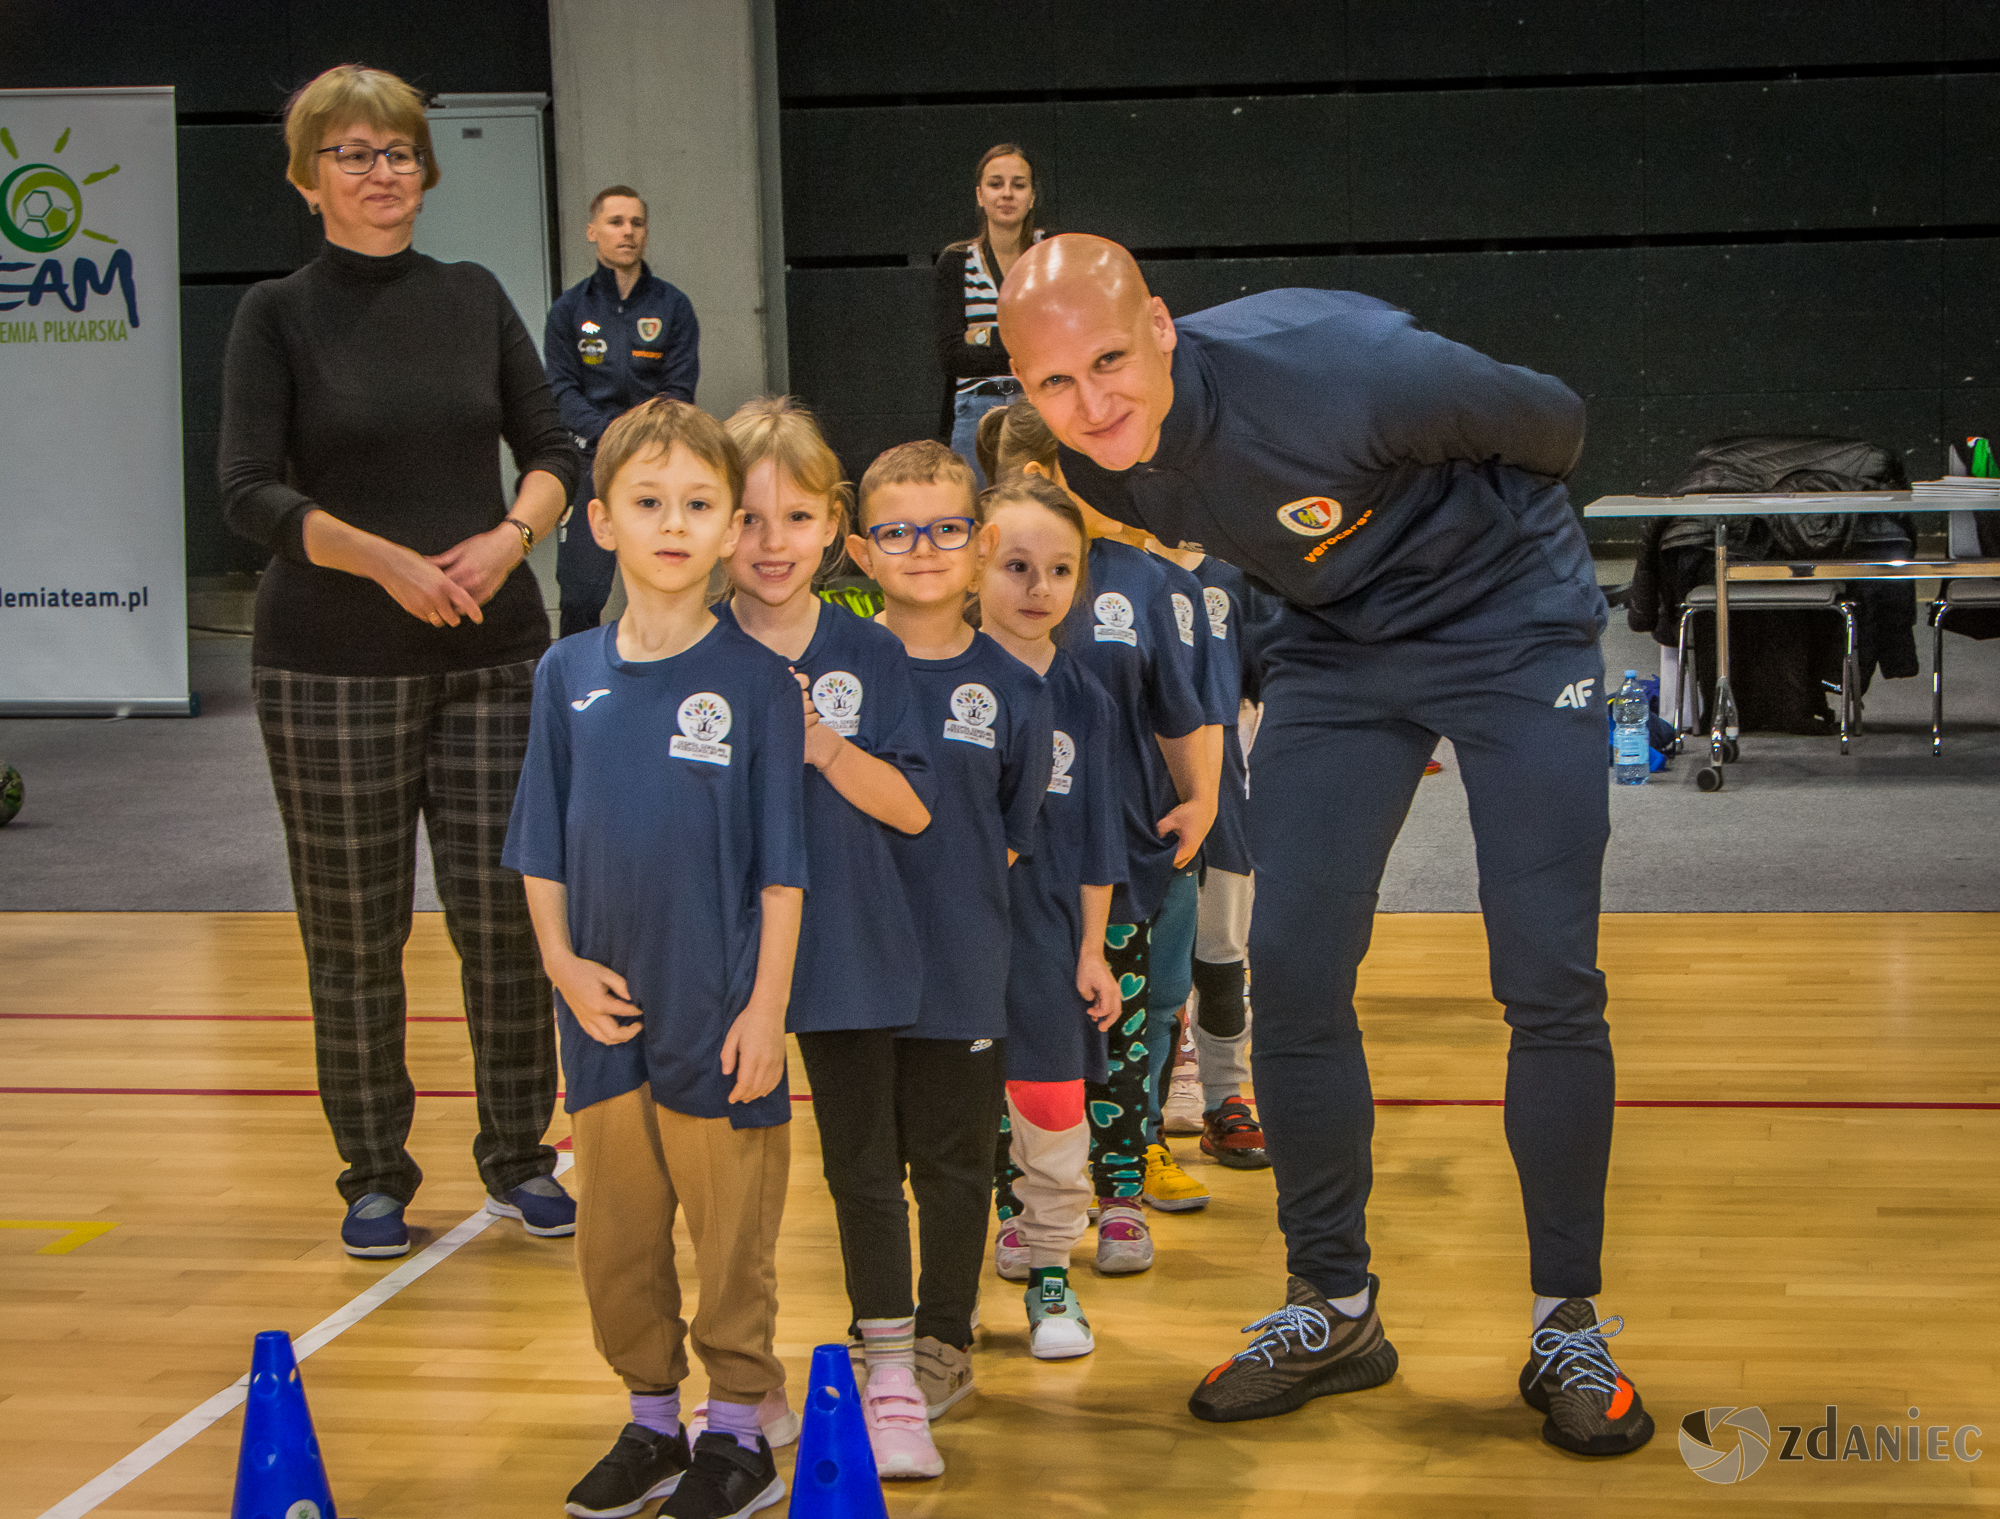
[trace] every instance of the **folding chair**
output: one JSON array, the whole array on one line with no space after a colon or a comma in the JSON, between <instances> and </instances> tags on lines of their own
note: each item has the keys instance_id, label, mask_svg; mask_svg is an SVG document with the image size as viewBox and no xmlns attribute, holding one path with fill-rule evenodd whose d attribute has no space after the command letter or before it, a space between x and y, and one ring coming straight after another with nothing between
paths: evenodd
<instances>
[{"instance_id":1,"label":"folding chair","mask_svg":"<svg viewBox=\"0 0 2000 1519\"><path fill-rule=\"evenodd\" d=\"M1859 731L1857 688L1856 623L1857 603L1844 597L1845 583L1836 581L1768 582L1732 582L1729 593L1729 611L1792 610L1824 610L1842 617L1846 633L1840 687L1839 733L1841 754L1849 753L1850 730ZM1679 624L1678 647L1681 683L1696 679L1689 641L1692 620L1700 612L1713 613L1717 602L1713 584L1702 584L1690 589ZM1682 731L1693 732L1700 715L1696 713L1696 723L1687 724ZM1685 713L1687 705L1677 701L1677 708Z\"/></svg>"},{"instance_id":2,"label":"folding chair","mask_svg":"<svg viewBox=\"0 0 2000 1519\"><path fill-rule=\"evenodd\" d=\"M1934 633L1933 668L1933 755L1941 757L1943 702L1942 679L1942 659L1946 618L1953 609L2000 608L2000 579L1942 579L1939 594L1930 604ZM1953 510L1948 516L1948 556L1955 559L1980 557L1974 512Z\"/></svg>"}]
</instances>

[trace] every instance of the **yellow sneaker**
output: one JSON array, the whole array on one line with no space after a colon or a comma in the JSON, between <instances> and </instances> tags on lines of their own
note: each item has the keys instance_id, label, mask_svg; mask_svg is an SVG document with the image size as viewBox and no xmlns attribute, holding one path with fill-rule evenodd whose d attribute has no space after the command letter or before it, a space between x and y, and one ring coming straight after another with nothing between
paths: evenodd
<instances>
[{"instance_id":1,"label":"yellow sneaker","mask_svg":"<svg viewBox=\"0 0 2000 1519\"><path fill-rule=\"evenodd\" d=\"M1161 1211L1176 1212L1197 1210L1207 1206L1211 1195L1205 1186L1187 1174L1163 1145L1154 1144L1147 1147L1142 1198L1150 1206Z\"/></svg>"}]
</instances>

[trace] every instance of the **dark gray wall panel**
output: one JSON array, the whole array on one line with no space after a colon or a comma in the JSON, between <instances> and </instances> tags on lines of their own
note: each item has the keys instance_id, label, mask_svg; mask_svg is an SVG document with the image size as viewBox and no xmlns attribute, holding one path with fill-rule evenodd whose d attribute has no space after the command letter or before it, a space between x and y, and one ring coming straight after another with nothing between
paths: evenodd
<instances>
[{"instance_id":1,"label":"dark gray wall panel","mask_svg":"<svg viewBox=\"0 0 2000 1519\"><path fill-rule=\"evenodd\" d=\"M779 92L785 98L951 93L997 93L1052 88L1058 67L1051 24L1052 0L1015 0L1000 11L985 0L780 0L776 7Z\"/></svg>"},{"instance_id":2,"label":"dark gray wall panel","mask_svg":"<svg viewBox=\"0 0 2000 1519\"><path fill-rule=\"evenodd\" d=\"M182 424L190 431L214 432L219 428L223 356L235 311L249 284L183 286L180 303L182 360Z\"/></svg>"},{"instance_id":3,"label":"dark gray wall panel","mask_svg":"<svg viewBox=\"0 0 2000 1519\"><path fill-rule=\"evenodd\" d=\"M1347 33L1351 78L1399 80L1638 72L1643 68L1641 0L1347 0Z\"/></svg>"},{"instance_id":4,"label":"dark gray wall panel","mask_svg":"<svg viewBox=\"0 0 2000 1519\"><path fill-rule=\"evenodd\" d=\"M786 277L791 386L812 404L845 413L910 411L929 405L934 428L943 382L936 355L930 317L931 271L923 269L857 269L849 270L794 270Z\"/></svg>"},{"instance_id":5,"label":"dark gray wall panel","mask_svg":"<svg viewBox=\"0 0 2000 1519\"><path fill-rule=\"evenodd\" d=\"M1364 95L1353 97L1353 237L1358 241L1634 235L1642 230L1643 120L1641 93L1635 88L1559 88Z\"/></svg>"},{"instance_id":6,"label":"dark gray wall panel","mask_svg":"<svg viewBox=\"0 0 2000 1519\"><path fill-rule=\"evenodd\" d=\"M936 409L893 413L820 413L823 433L840 459L847 478L857 484L871 462L884 450L902 443L938 437L938 418Z\"/></svg>"},{"instance_id":7,"label":"dark gray wall panel","mask_svg":"<svg viewBox=\"0 0 2000 1519\"><path fill-rule=\"evenodd\" d=\"M1947 392L1957 388L2000 387L2000 239L1976 239L1942 244L1942 383ZM2000 416L1994 417L1994 430L2000 434Z\"/></svg>"},{"instance_id":8,"label":"dark gray wall panel","mask_svg":"<svg viewBox=\"0 0 2000 1519\"><path fill-rule=\"evenodd\" d=\"M969 235L977 219L972 178L981 155L997 142L1014 141L1025 147L1037 171L1038 216L1045 225L1060 226L1054 107L1044 105L800 110L781 114L785 251L787 259L917 253L933 256L944 244Z\"/></svg>"},{"instance_id":9,"label":"dark gray wall panel","mask_svg":"<svg viewBox=\"0 0 2000 1519\"><path fill-rule=\"evenodd\" d=\"M1945 96L1944 141L1944 221L1953 224L1992 224L2000 220L2000 74L1949 76L1944 82Z\"/></svg>"},{"instance_id":10,"label":"dark gray wall panel","mask_svg":"<svg viewBox=\"0 0 2000 1519\"><path fill-rule=\"evenodd\" d=\"M189 126L176 131L181 261L183 274L224 273L289 270L304 260L310 219L298 191L285 178L287 158L281 129L275 126Z\"/></svg>"},{"instance_id":11,"label":"dark gray wall panel","mask_svg":"<svg viewBox=\"0 0 2000 1519\"><path fill-rule=\"evenodd\" d=\"M1753 433L1795 433L1860 438L1900 451L1911 478L1934 478L1941 470L1938 392L1934 389L1895 391L1653 397L1646 400L1646 490L1663 490L1688 469L1698 446L1722 436Z\"/></svg>"},{"instance_id":12,"label":"dark gray wall panel","mask_svg":"<svg viewBox=\"0 0 2000 1519\"><path fill-rule=\"evenodd\" d=\"M1968 436L1984 436L1991 440L2000 441L2000 386L1946 392L1943 400L1941 434L1946 443L1961 445ZM1925 470L1925 476L1934 476L1939 470Z\"/></svg>"},{"instance_id":13,"label":"dark gray wall panel","mask_svg":"<svg viewBox=\"0 0 2000 1519\"><path fill-rule=\"evenodd\" d=\"M1940 55L1942 0L1645 0L1645 68L1655 72L1692 70L1933 61Z\"/></svg>"},{"instance_id":14,"label":"dark gray wall panel","mask_svg":"<svg viewBox=\"0 0 2000 1519\"><path fill-rule=\"evenodd\" d=\"M2000 60L2000 4L1992 0L1945 0L1944 9L1942 57L1947 61L1959 62Z\"/></svg>"},{"instance_id":15,"label":"dark gray wall panel","mask_svg":"<svg viewBox=\"0 0 2000 1519\"><path fill-rule=\"evenodd\" d=\"M1063 104L1058 108L1063 230L1091 230L1138 248L1331 242L1348 238L1346 96L1307 96Z\"/></svg>"},{"instance_id":16,"label":"dark gray wall panel","mask_svg":"<svg viewBox=\"0 0 2000 1519\"><path fill-rule=\"evenodd\" d=\"M1645 325L1648 336L1647 384L1652 394L1891 390L1937 386L1939 374L1939 243L1921 242L1801 243L1645 250Z\"/></svg>"},{"instance_id":17,"label":"dark gray wall panel","mask_svg":"<svg viewBox=\"0 0 2000 1519\"><path fill-rule=\"evenodd\" d=\"M335 64L359 61L397 74L427 93L551 91L552 85L546 0L479 0L470 6L407 0L286 0L291 40L293 84L300 84Z\"/></svg>"},{"instance_id":18,"label":"dark gray wall panel","mask_svg":"<svg viewBox=\"0 0 2000 1519\"><path fill-rule=\"evenodd\" d=\"M1350 288L1355 259L1333 256L1328 257L1152 260L1141 264L1150 289L1165 301L1171 314L1178 317L1267 290L1294 287L1339 289Z\"/></svg>"},{"instance_id":19,"label":"dark gray wall panel","mask_svg":"<svg viewBox=\"0 0 2000 1519\"><path fill-rule=\"evenodd\" d=\"M290 61L284 10L263 0L204 0L198 9L151 0L8 0L0 6L0 88L51 88L174 84L177 112L271 111L289 89Z\"/></svg>"},{"instance_id":20,"label":"dark gray wall panel","mask_svg":"<svg viewBox=\"0 0 2000 1519\"><path fill-rule=\"evenodd\" d=\"M1571 502L1579 510L1603 495L1637 493L1644 479L1646 434L1643 403L1638 397L1601 397L1592 399L1587 405L1585 446L1578 465L1567 482ZM1605 524L1593 535L1616 538L1636 536Z\"/></svg>"},{"instance_id":21,"label":"dark gray wall panel","mask_svg":"<svg viewBox=\"0 0 2000 1519\"><path fill-rule=\"evenodd\" d=\"M1938 222L1941 206L1940 118L1942 83L1936 76L1648 87L1646 91L1646 228L1651 233L1926 226Z\"/></svg>"},{"instance_id":22,"label":"dark gray wall panel","mask_svg":"<svg viewBox=\"0 0 2000 1519\"><path fill-rule=\"evenodd\" d=\"M1294 84L1340 81L1346 73L1346 40L1340 7L1320 0L1260 0L1256 5L1221 5L1212 0L1145 0L1145 4L1065 4L1054 9L1054 62L1058 85L1068 89L1085 89ZM1011 7L1007 33L1015 30Z\"/></svg>"}]
</instances>

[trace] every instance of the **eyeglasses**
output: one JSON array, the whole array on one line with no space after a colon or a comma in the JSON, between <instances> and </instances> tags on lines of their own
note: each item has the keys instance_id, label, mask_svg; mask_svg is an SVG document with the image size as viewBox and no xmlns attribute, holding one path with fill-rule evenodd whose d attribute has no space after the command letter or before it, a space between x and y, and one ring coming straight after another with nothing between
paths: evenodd
<instances>
[{"instance_id":1,"label":"eyeglasses","mask_svg":"<svg viewBox=\"0 0 2000 1519\"><path fill-rule=\"evenodd\" d=\"M915 548L919 538L927 538L935 549L946 552L962 549L970 542L977 526L973 519L964 517L947 517L922 525L905 522L881 523L867 529L868 536L882 552L891 555L907 554Z\"/></svg>"},{"instance_id":2,"label":"eyeglasses","mask_svg":"<svg viewBox=\"0 0 2000 1519\"><path fill-rule=\"evenodd\" d=\"M386 158L392 171L402 176L417 173L422 167L427 154L423 150L407 145L396 145L382 149L356 144L343 144L318 150L319 154L332 154L335 164L345 173L356 177L370 173L378 157Z\"/></svg>"}]
</instances>

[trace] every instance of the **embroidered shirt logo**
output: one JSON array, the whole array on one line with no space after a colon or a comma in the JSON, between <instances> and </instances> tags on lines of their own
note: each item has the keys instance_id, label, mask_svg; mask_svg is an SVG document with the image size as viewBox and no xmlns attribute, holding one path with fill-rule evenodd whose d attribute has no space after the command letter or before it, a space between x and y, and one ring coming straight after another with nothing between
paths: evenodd
<instances>
[{"instance_id":1,"label":"embroidered shirt logo","mask_svg":"<svg viewBox=\"0 0 2000 1519\"><path fill-rule=\"evenodd\" d=\"M1137 636L1134 626L1134 612L1131 601L1122 594L1114 591L1108 591L1099 595L1094 602L1094 610L1097 621L1094 631L1095 640L1099 642L1112 641L1136 647Z\"/></svg>"},{"instance_id":2,"label":"embroidered shirt logo","mask_svg":"<svg viewBox=\"0 0 2000 1519\"><path fill-rule=\"evenodd\" d=\"M1202 595L1212 637L1218 640L1226 640L1228 636L1228 619L1231 608L1230 597L1226 591L1218 587L1206 587Z\"/></svg>"},{"instance_id":3,"label":"embroidered shirt logo","mask_svg":"<svg viewBox=\"0 0 2000 1519\"><path fill-rule=\"evenodd\" d=\"M1192 602L1187 596L1179 592L1173 592L1171 597L1180 638L1183 643L1191 647L1194 643L1195 614Z\"/></svg>"},{"instance_id":4,"label":"embroidered shirt logo","mask_svg":"<svg viewBox=\"0 0 2000 1519\"><path fill-rule=\"evenodd\" d=\"M1566 686L1553 704L1555 708L1587 708L1592 696L1596 678L1588 678Z\"/></svg>"},{"instance_id":5,"label":"embroidered shirt logo","mask_svg":"<svg viewBox=\"0 0 2000 1519\"><path fill-rule=\"evenodd\" d=\"M575 711L582 712L586 710L600 698L610 693L608 688L598 688L589 692L580 699L572 700L570 704Z\"/></svg>"},{"instance_id":6,"label":"embroidered shirt logo","mask_svg":"<svg viewBox=\"0 0 2000 1519\"><path fill-rule=\"evenodd\" d=\"M968 1053L976 1054L993 1048L994 1041L990 1039L983 1039L971 1042Z\"/></svg>"},{"instance_id":7,"label":"embroidered shirt logo","mask_svg":"<svg viewBox=\"0 0 2000 1519\"><path fill-rule=\"evenodd\" d=\"M579 339L577 347L583 363L587 365L597 365L602 363L608 348L607 342L602 338L586 337Z\"/></svg>"},{"instance_id":8,"label":"embroidered shirt logo","mask_svg":"<svg viewBox=\"0 0 2000 1519\"><path fill-rule=\"evenodd\" d=\"M636 323L637 334L642 341L650 343L659 338L664 324L660 318L639 318Z\"/></svg>"},{"instance_id":9,"label":"embroidered shirt logo","mask_svg":"<svg viewBox=\"0 0 2000 1519\"><path fill-rule=\"evenodd\" d=\"M1280 523L1290 531L1306 537L1320 537L1332 531L1339 525L1342 516L1340 504L1331 498L1310 496L1279 507L1276 514Z\"/></svg>"},{"instance_id":10,"label":"embroidered shirt logo","mask_svg":"<svg viewBox=\"0 0 2000 1519\"><path fill-rule=\"evenodd\" d=\"M814 707L821 719L822 725L844 737L853 737L858 730L864 690L862 681L850 672L835 669L822 675L813 684L811 694Z\"/></svg>"},{"instance_id":11,"label":"embroidered shirt logo","mask_svg":"<svg viewBox=\"0 0 2000 1519\"><path fill-rule=\"evenodd\" d=\"M731 746L724 741L731 729L733 720L730 706L722 696L712 692L698 692L685 699L679 709L677 718L681 733L670 740L670 753L673 757L726 766L731 762Z\"/></svg>"},{"instance_id":12,"label":"embroidered shirt logo","mask_svg":"<svg viewBox=\"0 0 2000 1519\"><path fill-rule=\"evenodd\" d=\"M1066 732L1058 729L1053 732L1053 770L1047 790L1052 793L1067 795L1071 792L1073 781L1070 771L1076 758L1076 750L1074 742Z\"/></svg>"},{"instance_id":13,"label":"embroidered shirt logo","mask_svg":"<svg viewBox=\"0 0 2000 1519\"><path fill-rule=\"evenodd\" d=\"M943 738L994 749L996 741L992 726L998 712L998 703L990 689L982 684L974 682L960 685L952 694L949 704L954 717L946 721L943 728Z\"/></svg>"},{"instance_id":14,"label":"embroidered shirt logo","mask_svg":"<svg viewBox=\"0 0 2000 1519\"><path fill-rule=\"evenodd\" d=\"M600 325L593 320L586 320L580 324L580 331L589 335L595 335L601 331Z\"/></svg>"}]
</instances>

